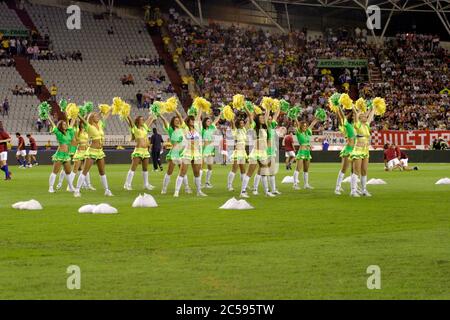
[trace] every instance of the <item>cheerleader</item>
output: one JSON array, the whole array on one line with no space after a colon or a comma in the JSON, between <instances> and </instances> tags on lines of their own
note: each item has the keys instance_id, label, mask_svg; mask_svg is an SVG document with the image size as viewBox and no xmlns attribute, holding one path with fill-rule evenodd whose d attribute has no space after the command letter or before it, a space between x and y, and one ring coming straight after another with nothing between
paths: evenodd
<instances>
[{"instance_id":1,"label":"cheerleader","mask_svg":"<svg viewBox=\"0 0 450 320\"><path fill-rule=\"evenodd\" d=\"M276 177L275 177L278 167L276 142L277 134L275 129L278 125L277 120L280 113L280 109L277 110L273 116L269 116L267 134L268 132L268 142L267 153L270 160L270 174L268 177L271 193L275 195L279 195L282 193L277 190L276 185ZM257 171L259 172L255 175L254 182L253 194L258 196L258 189L261 178L260 170Z\"/></svg>"},{"instance_id":2,"label":"cheerleader","mask_svg":"<svg viewBox=\"0 0 450 320\"><path fill-rule=\"evenodd\" d=\"M86 121L81 115L79 118L84 125L91 143L86 151L86 157L82 174L79 177L76 190L74 194L76 198L81 196L80 191L86 180L87 175L94 164L96 163L97 165L102 184L105 190L105 196L111 197L113 195L109 188L107 178L105 172L105 154L103 150L103 146L105 139L105 135L104 131L105 127L105 121L109 117L110 111L100 116L100 114L96 112L90 113Z\"/></svg>"},{"instance_id":3,"label":"cheerleader","mask_svg":"<svg viewBox=\"0 0 450 320\"><path fill-rule=\"evenodd\" d=\"M144 183L144 189L153 190L154 186L150 185L148 179L148 167L150 155L149 150L150 143L148 138L148 134L150 131L149 126L150 128L155 119L151 116L146 120L141 116L137 117L134 122L132 120L130 116L127 117L127 122L130 128L132 136L132 140L136 140L136 146L131 156L132 160L131 168L128 172L125 184L124 185L124 189L130 191L132 190L132 181L136 170L138 166L142 163L142 172Z\"/></svg>"},{"instance_id":4,"label":"cheerleader","mask_svg":"<svg viewBox=\"0 0 450 320\"><path fill-rule=\"evenodd\" d=\"M354 115L356 111L354 109L346 115L340 107L336 114L337 114L340 125L339 129L344 135L346 139L346 144L340 153L341 163L341 168L338 174L335 191L335 195L340 195L343 190L341 186L346 173L348 169L351 165L350 155L353 149L355 144L356 136L355 130L353 124Z\"/></svg>"},{"instance_id":5,"label":"cheerleader","mask_svg":"<svg viewBox=\"0 0 450 320\"><path fill-rule=\"evenodd\" d=\"M227 183L227 187L230 192L234 191L233 184L234 179L236 173L239 167L240 172L241 184L246 171L246 163L248 156L246 151L246 147L248 139L247 136L247 132L250 127L251 114L247 110L247 121L242 118L238 118L235 122L231 121L231 131L234 142L234 148L233 152L231 156L232 166L231 170L228 175Z\"/></svg>"},{"instance_id":6,"label":"cheerleader","mask_svg":"<svg viewBox=\"0 0 450 320\"><path fill-rule=\"evenodd\" d=\"M212 170L213 168L215 153L214 137L213 136L217 128L217 124L221 117L221 113L213 122L210 117L205 117L202 122L202 133L201 131L203 146L202 155L203 159L203 163L206 164L207 168L206 176L205 187L209 189L213 187L211 183Z\"/></svg>"},{"instance_id":7,"label":"cheerleader","mask_svg":"<svg viewBox=\"0 0 450 320\"><path fill-rule=\"evenodd\" d=\"M57 175L60 171L62 167L68 184L70 192L75 192L73 185L73 183L75 176L71 169L71 158L69 154L70 145L75 133L74 132L73 125L75 120L73 118L71 121L70 126L68 126L67 122L63 120L59 121L56 126L50 117L48 119L52 126L52 133L55 134L59 145L56 153L52 156L53 168L52 172L49 179L49 193L55 193L54 185Z\"/></svg>"},{"instance_id":8,"label":"cheerleader","mask_svg":"<svg viewBox=\"0 0 450 320\"><path fill-rule=\"evenodd\" d=\"M73 158L77 150L77 145L76 130L74 126L73 126L69 123L67 123L69 127L74 129L74 136L69 146L69 152L68 152L71 159L71 162L73 162ZM62 169L59 175L58 183L56 187L56 190L60 190L62 187L65 175L64 169L63 171ZM67 191L69 191L69 187L67 187ZM76 175L76 171L74 171L75 173Z\"/></svg>"},{"instance_id":9,"label":"cheerleader","mask_svg":"<svg viewBox=\"0 0 450 320\"><path fill-rule=\"evenodd\" d=\"M89 144L89 138L88 134L83 125L81 121L78 120L75 128L75 137L77 145L75 154L73 156L73 171L75 175L79 173L80 170L84 165L86 159L86 155ZM88 173L86 177L84 186L88 189L93 191L97 190L92 186L90 179L90 174ZM80 174L81 176L81 171Z\"/></svg>"},{"instance_id":10,"label":"cheerleader","mask_svg":"<svg viewBox=\"0 0 450 320\"><path fill-rule=\"evenodd\" d=\"M184 138L184 134L183 129L185 125L182 117L178 110L175 110L175 116L171 119L170 124L161 114L159 117L163 122L164 128L168 134L170 142L172 147L166 156L166 159L168 163L167 171L164 177L162 189L161 194L166 194L168 186L170 182L171 176L174 170L176 165L181 165L184 146L183 142ZM192 192L188 184L187 174L183 179L184 184L186 193L190 193Z\"/></svg>"},{"instance_id":11,"label":"cheerleader","mask_svg":"<svg viewBox=\"0 0 450 320\"><path fill-rule=\"evenodd\" d=\"M184 179L186 176L189 165L191 165L193 171L195 184L197 191L197 196L202 197L206 196L201 189L201 181L200 174L202 163L201 134L201 111L199 110L196 117L190 115L186 118L184 128L183 126L185 144L181 162L180 173L177 179L174 197L178 197L180 189Z\"/></svg>"},{"instance_id":12,"label":"cheerleader","mask_svg":"<svg viewBox=\"0 0 450 320\"><path fill-rule=\"evenodd\" d=\"M299 183L299 172L303 170L304 189L314 189L309 183L309 172L308 174L311 158L312 160L311 151L311 142L312 130L318 121L316 118L315 118L308 127L308 122L303 121L299 122L297 119L296 124L296 135L299 145L299 149L296 156L297 164L296 169L294 172L294 190L300 190Z\"/></svg>"},{"instance_id":13,"label":"cheerleader","mask_svg":"<svg viewBox=\"0 0 450 320\"><path fill-rule=\"evenodd\" d=\"M354 197L358 197L360 196L357 190L357 184L358 176L360 176L362 190L361 195L369 197L372 195L367 191L367 175L369 160L369 148L371 132L370 134L370 124L373 120L374 116L375 108L373 108L367 113L356 112L354 127L356 132L356 139L353 150L351 152L349 157L352 162L353 172L351 176L351 191L350 196Z\"/></svg>"},{"instance_id":14,"label":"cheerleader","mask_svg":"<svg viewBox=\"0 0 450 320\"><path fill-rule=\"evenodd\" d=\"M256 138L254 142L253 148L249 156L249 166L246 174L243 178L240 197L245 198L249 198L248 194L246 190L249 182L256 169L259 168L264 190L266 196L271 197L275 196L269 192L267 177L270 175L269 169L270 165L270 160L267 151L268 146L267 141L268 134L267 131L268 125L267 125L270 113L266 110L265 114L260 114L255 116L252 122L252 128Z\"/></svg>"}]
</instances>

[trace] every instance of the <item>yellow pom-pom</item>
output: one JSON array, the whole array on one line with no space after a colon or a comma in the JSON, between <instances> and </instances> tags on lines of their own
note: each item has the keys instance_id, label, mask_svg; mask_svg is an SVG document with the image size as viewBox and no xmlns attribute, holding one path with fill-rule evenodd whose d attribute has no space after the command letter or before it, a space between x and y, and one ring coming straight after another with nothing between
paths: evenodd
<instances>
[{"instance_id":1,"label":"yellow pom-pom","mask_svg":"<svg viewBox=\"0 0 450 320\"><path fill-rule=\"evenodd\" d=\"M204 98L202 97L196 97L193 102L193 106L199 111L201 112L205 112L206 114L210 114L211 112L211 103Z\"/></svg>"},{"instance_id":2,"label":"yellow pom-pom","mask_svg":"<svg viewBox=\"0 0 450 320\"><path fill-rule=\"evenodd\" d=\"M111 106L106 104L100 104L98 107L100 111L103 115L105 115L109 113L111 109Z\"/></svg>"},{"instance_id":3,"label":"yellow pom-pom","mask_svg":"<svg viewBox=\"0 0 450 320\"><path fill-rule=\"evenodd\" d=\"M353 101L348 94L344 93L340 95L339 103L345 108L343 109L351 110L352 108Z\"/></svg>"},{"instance_id":4,"label":"yellow pom-pom","mask_svg":"<svg viewBox=\"0 0 450 320\"><path fill-rule=\"evenodd\" d=\"M233 103L232 101L233 108L237 109L238 110L242 110L244 108L245 102L245 98L242 94L238 94L233 96Z\"/></svg>"},{"instance_id":5,"label":"yellow pom-pom","mask_svg":"<svg viewBox=\"0 0 450 320\"><path fill-rule=\"evenodd\" d=\"M74 103L69 103L66 109L66 114L68 119L75 119L78 117L79 111L79 107Z\"/></svg>"},{"instance_id":6,"label":"yellow pom-pom","mask_svg":"<svg viewBox=\"0 0 450 320\"><path fill-rule=\"evenodd\" d=\"M263 97L262 101L261 102L261 106L266 110L270 110L273 102L273 99L269 97Z\"/></svg>"},{"instance_id":7,"label":"yellow pom-pom","mask_svg":"<svg viewBox=\"0 0 450 320\"><path fill-rule=\"evenodd\" d=\"M120 97L116 97L113 99L112 110L112 114L115 115L119 115L123 105L125 103Z\"/></svg>"},{"instance_id":8,"label":"yellow pom-pom","mask_svg":"<svg viewBox=\"0 0 450 320\"><path fill-rule=\"evenodd\" d=\"M165 114L166 113L170 113L174 112L177 108L178 101L176 97L172 97L168 99L167 99L163 104L162 108Z\"/></svg>"},{"instance_id":9,"label":"yellow pom-pom","mask_svg":"<svg viewBox=\"0 0 450 320\"><path fill-rule=\"evenodd\" d=\"M120 117L123 119L127 118L130 115L131 107L128 103L124 103L123 102L122 107L120 111Z\"/></svg>"},{"instance_id":10,"label":"yellow pom-pom","mask_svg":"<svg viewBox=\"0 0 450 320\"><path fill-rule=\"evenodd\" d=\"M257 115L264 113L263 112L261 108L255 105L254 108L254 113Z\"/></svg>"},{"instance_id":11,"label":"yellow pom-pom","mask_svg":"<svg viewBox=\"0 0 450 320\"><path fill-rule=\"evenodd\" d=\"M372 103L374 110L375 115L379 116L383 115L386 111L386 104L384 99L379 97L377 97L373 99Z\"/></svg>"},{"instance_id":12,"label":"yellow pom-pom","mask_svg":"<svg viewBox=\"0 0 450 320\"><path fill-rule=\"evenodd\" d=\"M280 108L280 100L276 99L272 99L272 104L270 110L271 111L275 112L279 110Z\"/></svg>"},{"instance_id":13,"label":"yellow pom-pom","mask_svg":"<svg viewBox=\"0 0 450 320\"><path fill-rule=\"evenodd\" d=\"M328 105L329 109L334 113L337 113L339 111L339 107L335 105L330 101L329 100Z\"/></svg>"},{"instance_id":14,"label":"yellow pom-pom","mask_svg":"<svg viewBox=\"0 0 450 320\"><path fill-rule=\"evenodd\" d=\"M365 112L367 111L367 107L365 99L361 98L360 98L356 101L355 105L356 109L361 112Z\"/></svg>"},{"instance_id":15,"label":"yellow pom-pom","mask_svg":"<svg viewBox=\"0 0 450 320\"><path fill-rule=\"evenodd\" d=\"M229 121L230 122L234 120L234 118L235 114L234 114L233 110L230 105L228 105L223 108L222 114L225 120Z\"/></svg>"}]
</instances>

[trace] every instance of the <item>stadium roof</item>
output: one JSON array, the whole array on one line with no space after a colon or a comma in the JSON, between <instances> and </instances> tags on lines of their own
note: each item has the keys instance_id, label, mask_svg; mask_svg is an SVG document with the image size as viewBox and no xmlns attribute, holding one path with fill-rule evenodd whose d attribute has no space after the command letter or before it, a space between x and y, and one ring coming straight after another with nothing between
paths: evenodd
<instances>
[{"instance_id":1,"label":"stadium roof","mask_svg":"<svg viewBox=\"0 0 450 320\"><path fill-rule=\"evenodd\" d=\"M381 10L388 11L392 10L396 12L450 12L450 0L269 0L260 0L257 2L268 2L292 5L313 6L322 7L356 9L365 9L370 6L374 5L378 6Z\"/></svg>"}]
</instances>

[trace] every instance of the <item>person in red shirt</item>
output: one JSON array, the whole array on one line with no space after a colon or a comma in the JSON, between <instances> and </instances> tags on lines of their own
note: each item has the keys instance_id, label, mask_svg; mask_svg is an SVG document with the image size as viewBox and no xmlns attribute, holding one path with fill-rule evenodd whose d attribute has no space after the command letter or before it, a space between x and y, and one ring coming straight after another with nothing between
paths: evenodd
<instances>
[{"instance_id":1,"label":"person in red shirt","mask_svg":"<svg viewBox=\"0 0 450 320\"><path fill-rule=\"evenodd\" d=\"M408 171L419 170L417 166L413 167L412 168L408 166L408 157L406 153L399 149L401 148L397 147L397 154L401 165L404 171Z\"/></svg>"},{"instance_id":2,"label":"person in red shirt","mask_svg":"<svg viewBox=\"0 0 450 320\"><path fill-rule=\"evenodd\" d=\"M25 141L23 137L22 137L20 133L16 133L16 137L18 140L18 144L17 148L16 157L17 161L19 162L20 168L26 168L27 166L26 156Z\"/></svg>"},{"instance_id":3,"label":"person in red shirt","mask_svg":"<svg viewBox=\"0 0 450 320\"><path fill-rule=\"evenodd\" d=\"M7 158L8 152L7 147L7 143L11 141L11 138L8 133L4 130L3 124L0 120L0 168L5 174L5 180L11 180L11 173L9 170L7 162Z\"/></svg>"},{"instance_id":4,"label":"person in red shirt","mask_svg":"<svg viewBox=\"0 0 450 320\"><path fill-rule=\"evenodd\" d=\"M292 131L289 131L287 135L284 137L283 141L283 145L285 149L286 165L286 170L292 170L292 169L291 165L295 159L295 154L294 141L292 133Z\"/></svg>"},{"instance_id":5,"label":"person in red shirt","mask_svg":"<svg viewBox=\"0 0 450 320\"><path fill-rule=\"evenodd\" d=\"M397 155L397 151L395 145L391 144L386 144L384 147L384 154L385 170L387 171L391 171L397 169L402 170L402 166L401 166L399 158Z\"/></svg>"},{"instance_id":6,"label":"person in red shirt","mask_svg":"<svg viewBox=\"0 0 450 320\"><path fill-rule=\"evenodd\" d=\"M36 165L38 165L36 157L38 148L37 149L37 144L34 138L31 134L27 134L27 139L28 137L30 147L28 153L28 167L30 167L30 168Z\"/></svg>"}]
</instances>

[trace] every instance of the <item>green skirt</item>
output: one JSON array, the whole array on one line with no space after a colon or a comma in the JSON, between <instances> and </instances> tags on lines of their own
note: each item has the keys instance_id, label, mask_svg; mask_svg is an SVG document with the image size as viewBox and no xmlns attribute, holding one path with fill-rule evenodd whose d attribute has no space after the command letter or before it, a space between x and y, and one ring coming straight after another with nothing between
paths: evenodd
<instances>
[{"instance_id":1,"label":"green skirt","mask_svg":"<svg viewBox=\"0 0 450 320\"><path fill-rule=\"evenodd\" d=\"M171 149L167 154L166 156L166 160L169 161L178 161L182 159L183 157L183 149Z\"/></svg>"},{"instance_id":2,"label":"green skirt","mask_svg":"<svg viewBox=\"0 0 450 320\"><path fill-rule=\"evenodd\" d=\"M73 145L69 146L69 154L70 156L74 156L77 150L77 146L71 146Z\"/></svg>"},{"instance_id":3,"label":"green skirt","mask_svg":"<svg viewBox=\"0 0 450 320\"><path fill-rule=\"evenodd\" d=\"M58 151L52 156L52 162L60 162L64 163L65 162L69 162L71 161L71 157L68 152Z\"/></svg>"},{"instance_id":4,"label":"green skirt","mask_svg":"<svg viewBox=\"0 0 450 320\"><path fill-rule=\"evenodd\" d=\"M341 150L340 155L340 157L343 158L349 157L354 148L354 146L351 146L347 145Z\"/></svg>"},{"instance_id":5,"label":"green skirt","mask_svg":"<svg viewBox=\"0 0 450 320\"><path fill-rule=\"evenodd\" d=\"M215 156L215 146L212 144L209 145L204 147L202 152L202 156L204 157Z\"/></svg>"},{"instance_id":6,"label":"green skirt","mask_svg":"<svg viewBox=\"0 0 450 320\"><path fill-rule=\"evenodd\" d=\"M298 150L296 157L296 160L308 160L308 161L312 160L312 158L310 150Z\"/></svg>"}]
</instances>

